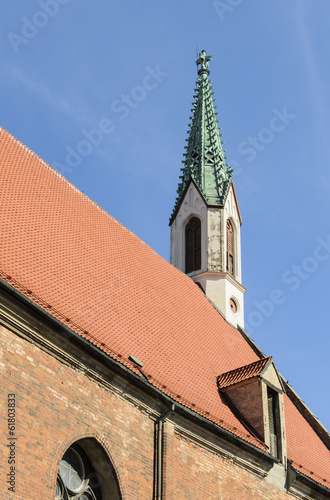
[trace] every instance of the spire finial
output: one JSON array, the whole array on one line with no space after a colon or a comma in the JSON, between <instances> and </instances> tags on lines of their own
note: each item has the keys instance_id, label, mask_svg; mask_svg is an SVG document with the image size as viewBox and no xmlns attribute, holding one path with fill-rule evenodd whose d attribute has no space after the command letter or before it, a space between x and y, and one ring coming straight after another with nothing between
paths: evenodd
<instances>
[{"instance_id":1,"label":"spire finial","mask_svg":"<svg viewBox=\"0 0 330 500\"><path fill-rule=\"evenodd\" d=\"M196 66L201 65L200 69L198 71L198 75L202 75L203 73L208 75L210 72L208 69L209 65L209 61L212 60L212 56L206 56L206 51L204 50L203 49L199 55L199 57L196 62Z\"/></svg>"}]
</instances>

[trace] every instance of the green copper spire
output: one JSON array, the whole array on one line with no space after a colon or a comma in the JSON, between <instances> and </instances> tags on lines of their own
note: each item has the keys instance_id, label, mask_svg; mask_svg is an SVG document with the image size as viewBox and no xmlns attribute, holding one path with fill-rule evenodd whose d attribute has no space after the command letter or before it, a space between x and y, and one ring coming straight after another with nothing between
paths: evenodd
<instances>
[{"instance_id":1,"label":"green copper spire","mask_svg":"<svg viewBox=\"0 0 330 500\"><path fill-rule=\"evenodd\" d=\"M225 157L216 117L213 95L213 89L211 82L208 78L209 72L208 65L213 56L206 56L204 49L200 54L196 63L199 67L194 98L191 121L189 125L188 136L184 164L184 168L181 169L182 173L180 177L182 180L179 184L177 192L178 196L176 200L174 212L179 202L183 192L191 176L203 195L207 204L210 205L223 206L227 196L232 177L233 170L226 166Z\"/></svg>"}]
</instances>

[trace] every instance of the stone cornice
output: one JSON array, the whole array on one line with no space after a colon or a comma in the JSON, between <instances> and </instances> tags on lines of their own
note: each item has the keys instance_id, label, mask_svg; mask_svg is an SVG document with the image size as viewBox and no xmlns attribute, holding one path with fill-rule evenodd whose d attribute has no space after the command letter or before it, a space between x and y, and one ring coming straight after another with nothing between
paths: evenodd
<instances>
[{"instance_id":1,"label":"stone cornice","mask_svg":"<svg viewBox=\"0 0 330 500\"><path fill-rule=\"evenodd\" d=\"M227 450L219 445L214 443L209 440L204 438L197 434L179 425L175 425L175 433L192 442L202 447L207 450L220 456L224 459L230 461L251 473L261 478L265 478L268 473L269 467L263 468L257 462L253 462L247 458L238 455L243 455L242 451L237 452Z\"/></svg>"}]
</instances>

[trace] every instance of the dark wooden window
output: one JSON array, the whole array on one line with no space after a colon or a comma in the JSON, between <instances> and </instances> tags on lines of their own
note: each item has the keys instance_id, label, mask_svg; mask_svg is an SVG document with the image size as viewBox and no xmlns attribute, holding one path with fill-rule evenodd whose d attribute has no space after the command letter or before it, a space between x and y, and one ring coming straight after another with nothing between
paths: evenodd
<instances>
[{"instance_id":1,"label":"dark wooden window","mask_svg":"<svg viewBox=\"0 0 330 500\"><path fill-rule=\"evenodd\" d=\"M192 217L189 221L186 227L185 234L185 272L188 273L201 269L201 221L196 217Z\"/></svg>"},{"instance_id":2,"label":"dark wooden window","mask_svg":"<svg viewBox=\"0 0 330 500\"><path fill-rule=\"evenodd\" d=\"M278 402L278 394L274 391L268 388L267 394L268 396L268 406L269 426L270 448L270 454L278 458L280 453L280 424Z\"/></svg>"},{"instance_id":3,"label":"dark wooden window","mask_svg":"<svg viewBox=\"0 0 330 500\"><path fill-rule=\"evenodd\" d=\"M226 270L233 275L235 270L234 267L234 233L233 226L230 220L227 220L226 227L226 236L227 246L226 251L227 249L226 256L227 256L226 261Z\"/></svg>"}]
</instances>

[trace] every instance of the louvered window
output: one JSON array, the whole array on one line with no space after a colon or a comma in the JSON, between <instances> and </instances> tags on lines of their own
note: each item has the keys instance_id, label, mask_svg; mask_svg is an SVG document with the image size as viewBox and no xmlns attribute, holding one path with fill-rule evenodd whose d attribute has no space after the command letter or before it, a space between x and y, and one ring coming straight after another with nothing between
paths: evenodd
<instances>
[{"instance_id":1,"label":"louvered window","mask_svg":"<svg viewBox=\"0 0 330 500\"><path fill-rule=\"evenodd\" d=\"M185 272L188 273L201 269L201 221L196 217L191 218L186 227L185 236Z\"/></svg>"},{"instance_id":2,"label":"louvered window","mask_svg":"<svg viewBox=\"0 0 330 500\"><path fill-rule=\"evenodd\" d=\"M227 253L227 258L226 269L230 274L234 275L234 233L233 226L230 220L227 220L226 227L226 231Z\"/></svg>"},{"instance_id":3,"label":"louvered window","mask_svg":"<svg viewBox=\"0 0 330 500\"><path fill-rule=\"evenodd\" d=\"M268 388L268 406L269 426L270 448L270 452L272 456L278 457L279 453L279 431L278 433L279 425L278 398L278 396L275 391L273 391Z\"/></svg>"}]
</instances>

